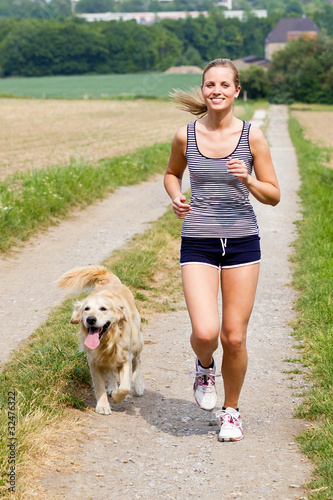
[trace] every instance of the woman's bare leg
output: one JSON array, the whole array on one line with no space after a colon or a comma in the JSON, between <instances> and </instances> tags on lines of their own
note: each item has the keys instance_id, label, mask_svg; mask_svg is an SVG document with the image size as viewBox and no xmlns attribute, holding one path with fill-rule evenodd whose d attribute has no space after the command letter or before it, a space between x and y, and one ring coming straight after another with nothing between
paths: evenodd
<instances>
[{"instance_id":1,"label":"woman's bare leg","mask_svg":"<svg viewBox=\"0 0 333 500\"><path fill-rule=\"evenodd\" d=\"M223 348L222 373L225 395L224 407L228 407L237 408L239 397L243 384L247 367L247 358L246 339L247 327L253 307L258 279L259 271L259 263L235 268L223 269L221 271L222 309L222 319L221 340Z\"/></svg>"},{"instance_id":2,"label":"woman's bare leg","mask_svg":"<svg viewBox=\"0 0 333 500\"><path fill-rule=\"evenodd\" d=\"M182 266L182 279L185 298L192 326L191 345L202 366L207 367L212 363L212 355L217 348L220 329L220 320L218 306L219 273L218 269L211 266L196 264L188 264Z\"/></svg>"}]
</instances>

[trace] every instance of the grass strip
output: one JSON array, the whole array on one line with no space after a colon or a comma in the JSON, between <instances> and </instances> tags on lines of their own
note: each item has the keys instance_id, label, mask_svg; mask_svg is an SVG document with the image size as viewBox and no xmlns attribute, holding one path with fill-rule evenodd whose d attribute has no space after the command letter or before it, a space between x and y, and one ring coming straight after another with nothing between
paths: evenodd
<instances>
[{"instance_id":1,"label":"grass strip","mask_svg":"<svg viewBox=\"0 0 333 500\"><path fill-rule=\"evenodd\" d=\"M312 489L311 498L322 499L333 499L333 348L333 319L332 296L333 268L333 170L326 167L333 149L319 147L304 138L303 130L295 118L291 117L289 123L291 137L296 150L302 183L300 193L302 204L302 218L298 223L299 236L295 244L296 250L293 278L294 285L301 293L296 306L298 318L294 325L295 335L304 342L302 361L310 369L311 389L306 393L304 402L298 410L298 416L313 421L311 428L299 437L303 450L316 465L315 477L310 485Z\"/></svg>"},{"instance_id":2,"label":"grass strip","mask_svg":"<svg viewBox=\"0 0 333 500\"><path fill-rule=\"evenodd\" d=\"M57 222L57 219L66 217L72 208L82 208L102 198L120 186L136 184L147 179L154 173L162 173L165 169L170 151L170 143L163 143L143 148L131 154L100 161L97 166L81 163L73 163L68 166L56 166L31 172L18 172L0 183L0 251L4 252L19 241L24 241L41 229Z\"/></svg>"},{"instance_id":3,"label":"grass strip","mask_svg":"<svg viewBox=\"0 0 333 500\"><path fill-rule=\"evenodd\" d=\"M332 112L333 110L333 105L331 104L308 103L293 103L289 108L293 111L306 111L327 112Z\"/></svg>"},{"instance_id":4,"label":"grass strip","mask_svg":"<svg viewBox=\"0 0 333 500\"><path fill-rule=\"evenodd\" d=\"M15 438L16 498L28 498L26 491L29 487L30 499L33 492L29 470L30 464L35 462L43 451L43 439L39 437L47 434L47 429L54 429L58 422L70 426L74 418L69 408L83 409L87 407L86 394L91 395L91 381L85 353L78 353L77 331L78 327L69 323L73 307L73 298L69 298L60 306L53 310L45 324L39 328L26 344L12 355L11 361L6 364L0 376L0 400L1 404L0 431L3 437L0 441L0 496L6 497L10 495L8 491L9 455L10 451L8 447L12 426L9 422L10 413L15 415ZM147 321L152 313L179 309L182 295L178 256L181 223L174 215L171 207L167 213L156 222L143 234L137 235L120 251L116 251L103 263L110 269L132 290L143 321ZM11 413L9 398L11 394L15 394L15 407Z\"/></svg>"}]
</instances>

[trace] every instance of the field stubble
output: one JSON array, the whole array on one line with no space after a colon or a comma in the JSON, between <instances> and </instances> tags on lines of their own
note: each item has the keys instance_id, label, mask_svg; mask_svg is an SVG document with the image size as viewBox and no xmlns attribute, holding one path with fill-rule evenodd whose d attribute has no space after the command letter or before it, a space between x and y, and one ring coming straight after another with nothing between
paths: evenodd
<instances>
[{"instance_id":1,"label":"field stubble","mask_svg":"<svg viewBox=\"0 0 333 500\"><path fill-rule=\"evenodd\" d=\"M192 115L178 109L173 102L144 100L142 99L125 101L85 100L0 99L0 180L16 172L49 167L53 165L67 165L72 161L84 160L94 164L99 160L133 152L137 148L171 140L172 136L179 127L194 119ZM239 105L234 109L237 116L244 112L243 106Z\"/></svg>"},{"instance_id":2,"label":"field stubble","mask_svg":"<svg viewBox=\"0 0 333 500\"><path fill-rule=\"evenodd\" d=\"M84 160L95 163L100 159L120 155L134 151L136 148L170 140L176 129L190 120L190 115L178 110L174 104L168 102L139 100L133 101L107 101L95 100L83 101L2 99L0 103L1 110L0 117L0 178L7 177L17 171L29 170L67 164L74 160Z\"/></svg>"}]
</instances>

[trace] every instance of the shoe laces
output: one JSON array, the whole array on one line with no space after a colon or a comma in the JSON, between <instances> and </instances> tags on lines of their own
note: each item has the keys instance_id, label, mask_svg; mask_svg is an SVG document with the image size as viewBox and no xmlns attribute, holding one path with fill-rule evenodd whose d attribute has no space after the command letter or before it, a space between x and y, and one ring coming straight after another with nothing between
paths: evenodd
<instances>
[{"instance_id":1,"label":"shoe laces","mask_svg":"<svg viewBox=\"0 0 333 500\"><path fill-rule=\"evenodd\" d=\"M230 424L231 425L235 424L239 426L240 424L238 417L239 417L239 413L237 411L237 414L227 409L225 410L222 409L216 413L216 417L219 421L221 426L226 423Z\"/></svg>"},{"instance_id":2,"label":"shoe laces","mask_svg":"<svg viewBox=\"0 0 333 500\"><path fill-rule=\"evenodd\" d=\"M214 390L215 382L215 378L221 376L220 374L210 373L208 371L196 370L190 372L189 376L195 377L196 381L202 386L204 392L211 392Z\"/></svg>"}]
</instances>

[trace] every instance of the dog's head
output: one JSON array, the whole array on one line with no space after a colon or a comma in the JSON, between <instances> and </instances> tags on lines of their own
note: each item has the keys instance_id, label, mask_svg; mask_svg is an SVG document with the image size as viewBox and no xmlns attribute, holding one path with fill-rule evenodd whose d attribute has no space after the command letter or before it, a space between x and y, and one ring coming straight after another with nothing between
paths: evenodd
<instances>
[{"instance_id":1,"label":"dog's head","mask_svg":"<svg viewBox=\"0 0 333 500\"><path fill-rule=\"evenodd\" d=\"M86 331L87 336L84 343L89 349L94 349L98 346L103 335L110 327L123 321L128 321L126 309L116 304L112 297L104 294L94 293L82 301L75 304L73 313L70 322L76 324L81 323Z\"/></svg>"}]
</instances>

